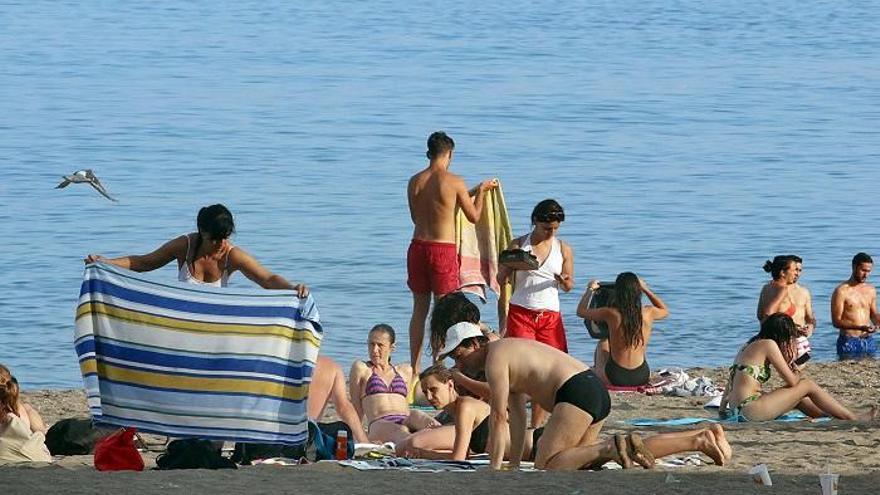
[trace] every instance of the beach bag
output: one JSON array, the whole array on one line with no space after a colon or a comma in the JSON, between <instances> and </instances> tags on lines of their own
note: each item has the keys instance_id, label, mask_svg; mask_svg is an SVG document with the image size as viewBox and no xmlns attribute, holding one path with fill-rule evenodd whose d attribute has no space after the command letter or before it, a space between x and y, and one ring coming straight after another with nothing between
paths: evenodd
<instances>
[{"instance_id":1,"label":"beach bag","mask_svg":"<svg viewBox=\"0 0 880 495\"><path fill-rule=\"evenodd\" d=\"M164 453L157 457L156 462L158 470L191 469L238 469L235 462L222 456L220 448L216 447L212 441L203 439L178 439L169 443Z\"/></svg>"},{"instance_id":2,"label":"beach bag","mask_svg":"<svg viewBox=\"0 0 880 495\"><path fill-rule=\"evenodd\" d=\"M100 471L116 471L127 470L142 471L144 467L144 462L134 443L136 428L124 428L98 441L95 446L94 453L94 464L96 469Z\"/></svg>"},{"instance_id":3,"label":"beach bag","mask_svg":"<svg viewBox=\"0 0 880 495\"><path fill-rule=\"evenodd\" d=\"M90 418L65 418L57 422L47 431L45 443L52 455L87 455L93 453L97 442L118 430L118 428L97 427Z\"/></svg>"},{"instance_id":4,"label":"beach bag","mask_svg":"<svg viewBox=\"0 0 880 495\"><path fill-rule=\"evenodd\" d=\"M313 462L335 458L335 449L336 437L339 430L346 430L349 439L353 438L352 430L342 421L327 423L317 423L310 420L308 424L309 437L305 444L293 446L274 444L250 443L236 443L232 460L243 465L250 465L255 460L281 457L293 459L304 459ZM353 458L355 448L353 440L347 443L347 458Z\"/></svg>"}]
</instances>

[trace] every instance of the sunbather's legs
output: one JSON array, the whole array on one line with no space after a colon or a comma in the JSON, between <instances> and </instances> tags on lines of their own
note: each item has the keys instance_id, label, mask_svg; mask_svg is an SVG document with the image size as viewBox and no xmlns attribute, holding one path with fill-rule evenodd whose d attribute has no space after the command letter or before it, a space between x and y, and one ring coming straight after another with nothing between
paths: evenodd
<instances>
[{"instance_id":1,"label":"sunbather's legs","mask_svg":"<svg viewBox=\"0 0 880 495\"><path fill-rule=\"evenodd\" d=\"M692 451L699 451L710 457L718 465L723 465L725 461L725 456L713 432L708 429L699 429L690 431L660 434L645 438L644 443L654 456L658 458L673 454Z\"/></svg>"},{"instance_id":2,"label":"sunbather's legs","mask_svg":"<svg viewBox=\"0 0 880 495\"><path fill-rule=\"evenodd\" d=\"M805 398L809 398L816 407L826 414L839 419L852 420L859 419L856 415L842 405L827 392L810 379L801 379L797 384L791 387L782 387L763 395L756 400L749 403L743 407L742 412L750 421L764 421L771 420L793 409Z\"/></svg>"},{"instance_id":3,"label":"sunbather's legs","mask_svg":"<svg viewBox=\"0 0 880 495\"><path fill-rule=\"evenodd\" d=\"M319 355L315 365L309 390L307 401L308 416L313 419L320 420L329 401L336 374L337 372L341 373L341 368L331 359Z\"/></svg>"},{"instance_id":4,"label":"sunbather's legs","mask_svg":"<svg viewBox=\"0 0 880 495\"><path fill-rule=\"evenodd\" d=\"M610 347L607 339L603 339L597 343L594 354L594 365L592 369L597 376L608 386L609 382L605 374L605 368L610 355Z\"/></svg>"},{"instance_id":5,"label":"sunbather's legs","mask_svg":"<svg viewBox=\"0 0 880 495\"><path fill-rule=\"evenodd\" d=\"M824 412L814 404L812 400L808 398L805 398L800 401L796 407L799 410L811 418L820 417L824 415Z\"/></svg>"},{"instance_id":6,"label":"sunbather's legs","mask_svg":"<svg viewBox=\"0 0 880 495\"><path fill-rule=\"evenodd\" d=\"M605 421L592 424L593 419L591 415L575 405L562 402L555 406L538 443L535 465L538 469L557 470L575 470L593 465L601 461L613 459L616 451L612 442L597 443L597 437Z\"/></svg>"},{"instance_id":7,"label":"sunbather's legs","mask_svg":"<svg viewBox=\"0 0 880 495\"><path fill-rule=\"evenodd\" d=\"M399 456L430 459L450 459L454 445L455 437L455 427L452 425L447 425L434 428L425 429L412 434L396 444L396 454Z\"/></svg>"},{"instance_id":8,"label":"sunbather's legs","mask_svg":"<svg viewBox=\"0 0 880 495\"><path fill-rule=\"evenodd\" d=\"M396 444L404 440L411 433L409 429L401 424L380 419L376 419L369 425L368 436L370 441L376 443L392 442Z\"/></svg>"},{"instance_id":9,"label":"sunbather's legs","mask_svg":"<svg viewBox=\"0 0 880 495\"><path fill-rule=\"evenodd\" d=\"M424 339L425 325L431 302L431 293L413 293L413 310L409 326L410 362L415 377L421 370L420 364Z\"/></svg>"},{"instance_id":10,"label":"sunbather's legs","mask_svg":"<svg viewBox=\"0 0 880 495\"><path fill-rule=\"evenodd\" d=\"M431 416L424 412L416 409L411 409L409 416L404 425L412 431L418 431L429 428L439 427L440 423Z\"/></svg>"},{"instance_id":11,"label":"sunbather's legs","mask_svg":"<svg viewBox=\"0 0 880 495\"><path fill-rule=\"evenodd\" d=\"M531 404L531 420L530 427L533 429L543 426L547 419L548 413L536 403L533 401Z\"/></svg>"},{"instance_id":12,"label":"sunbather's legs","mask_svg":"<svg viewBox=\"0 0 880 495\"><path fill-rule=\"evenodd\" d=\"M321 419L328 403L332 400L339 418L351 428L356 443L367 443L368 439L357 413L350 401L347 394L344 374L341 368L336 362L329 358L318 356L310 387L307 403L309 417L317 421Z\"/></svg>"}]
</instances>

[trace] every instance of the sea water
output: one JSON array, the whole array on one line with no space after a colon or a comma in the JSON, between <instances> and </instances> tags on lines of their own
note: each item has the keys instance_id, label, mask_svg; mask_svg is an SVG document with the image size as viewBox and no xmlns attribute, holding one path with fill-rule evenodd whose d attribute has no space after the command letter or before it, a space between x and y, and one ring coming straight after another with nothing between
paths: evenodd
<instances>
[{"instance_id":1,"label":"sea water","mask_svg":"<svg viewBox=\"0 0 880 495\"><path fill-rule=\"evenodd\" d=\"M382 321L398 330L397 362L406 360L411 296L406 286L405 253L412 232L405 195L407 179L425 165L425 138L440 128L457 140L453 169L472 185L483 178L500 177L516 233L527 233L531 208L543 198L556 198L567 212L558 234L574 248L576 290L560 296L572 354L591 363L594 344L574 312L588 279L608 280L625 270L638 272L670 306L670 318L656 324L647 355L651 366L726 365L756 328L756 297L768 277L760 267L772 255L794 253L805 258L802 283L811 290L819 324L812 341L816 359L834 359L828 300L835 285L849 276L851 256L859 251L880 255L876 208L880 158L880 38L876 34L880 13L876 2L561 1L546 3L517 0L420 5L398 0L365 2L181 1L5 1L0 9L0 248L6 260L0 282L0 361L10 366L26 388L79 386L80 378L72 344L73 318L85 254L123 255L149 252L174 236L193 231L198 207L222 201L237 215L234 241L273 271L311 286L325 323L324 352L344 365L366 356L366 331ZM60 175L92 167L119 203L111 203L83 184L55 191ZM482 307L485 320L497 325L493 301ZM176 266L168 266L156 275L174 280ZM252 285L236 273L233 286Z\"/></svg>"}]
</instances>

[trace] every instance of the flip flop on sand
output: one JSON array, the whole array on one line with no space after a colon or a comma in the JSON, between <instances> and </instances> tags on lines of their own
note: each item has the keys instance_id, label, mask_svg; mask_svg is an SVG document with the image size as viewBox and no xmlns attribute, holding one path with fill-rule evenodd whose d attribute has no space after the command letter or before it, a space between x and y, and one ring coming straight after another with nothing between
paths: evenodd
<instances>
[{"instance_id":1,"label":"flip flop on sand","mask_svg":"<svg viewBox=\"0 0 880 495\"><path fill-rule=\"evenodd\" d=\"M646 469L652 469L655 464L655 460L654 456L644 444L640 436L634 432L627 435L627 440L632 450L631 455L631 459L641 466Z\"/></svg>"},{"instance_id":2,"label":"flip flop on sand","mask_svg":"<svg viewBox=\"0 0 880 495\"><path fill-rule=\"evenodd\" d=\"M628 453L628 448L626 438L623 434L616 434L613 439L617 455L617 459L613 459L620 464L623 469L629 469L633 467L633 463Z\"/></svg>"}]
</instances>

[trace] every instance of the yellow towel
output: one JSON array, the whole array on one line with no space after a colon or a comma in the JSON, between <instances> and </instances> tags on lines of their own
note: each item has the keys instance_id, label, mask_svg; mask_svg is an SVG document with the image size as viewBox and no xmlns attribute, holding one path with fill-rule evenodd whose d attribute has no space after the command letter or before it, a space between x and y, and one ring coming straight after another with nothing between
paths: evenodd
<instances>
[{"instance_id":1,"label":"yellow towel","mask_svg":"<svg viewBox=\"0 0 880 495\"><path fill-rule=\"evenodd\" d=\"M460 260L460 286L462 291L469 292L478 295L485 303L486 299L486 290L490 289L501 296L502 292L497 280L499 254L511 243L513 235L501 185L499 180L498 186L485 194L482 215L476 224L470 223L459 208L456 213L456 243ZM504 291L508 297L510 293L510 285L506 284Z\"/></svg>"}]
</instances>

